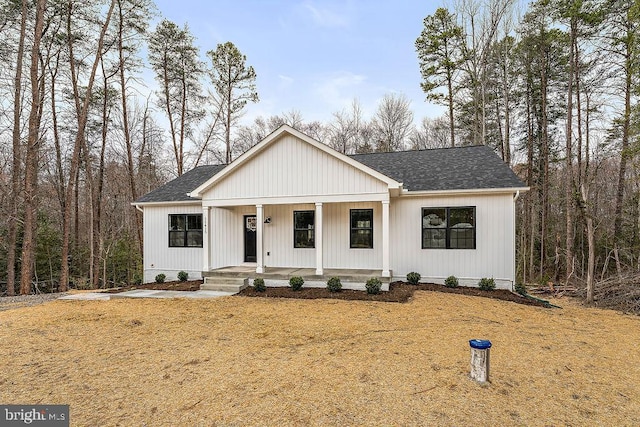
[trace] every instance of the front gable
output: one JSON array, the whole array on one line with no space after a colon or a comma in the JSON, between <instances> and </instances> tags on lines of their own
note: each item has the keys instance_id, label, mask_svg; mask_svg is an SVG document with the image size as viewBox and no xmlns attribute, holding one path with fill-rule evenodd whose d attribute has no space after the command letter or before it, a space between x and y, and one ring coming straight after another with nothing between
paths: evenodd
<instances>
[{"instance_id":1,"label":"front gable","mask_svg":"<svg viewBox=\"0 0 640 427\"><path fill-rule=\"evenodd\" d=\"M340 197L352 198L378 196L373 199L388 198L390 190L399 189L401 184L382 174L333 150L325 145L311 139L287 126L283 126L239 158L224 170L192 192L192 196L202 198L204 204L230 204L250 200L262 200L266 203L278 203L305 198L320 200L327 197L333 198Z\"/></svg>"}]
</instances>

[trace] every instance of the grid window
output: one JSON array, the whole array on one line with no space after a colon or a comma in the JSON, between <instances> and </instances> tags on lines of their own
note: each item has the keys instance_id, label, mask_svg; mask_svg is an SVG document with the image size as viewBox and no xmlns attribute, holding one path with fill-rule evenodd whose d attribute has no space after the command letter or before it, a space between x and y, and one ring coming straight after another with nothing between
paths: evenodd
<instances>
[{"instance_id":1,"label":"grid window","mask_svg":"<svg viewBox=\"0 0 640 427\"><path fill-rule=\"evenodd\" d=\"M373 209L352 209L350 212L350 248L373 248Z\"/></svg>"},{"instance_id":2,"label":"grid window","mask_svg":"<svg viewBox=\"0 0 640 427\"><path fill-rule=\"evenodd\" d=\"M202 228L202 214L169 214L169 247L203 247L202 241L203 237Z\"/></svg>"},{"instance_id":3,"label":"grid window","mask_svg":"<svg viewBox=\"0 0 640 427\"><path fill-rule=\"evenodd\" d=\"M294 248L315 248L315 211L294 211Z\"/></svg>"},{"instance_id":4,"label":"grid window","mask_svg":"<svg viewBox=\"0 0 640 427\"><path fill-rule=\"evenodd\" d=\"M445 208L422 208L422 249L475 249L476 245L475 236L475 207L449 207Z\"/></svg>"}]
</instances>

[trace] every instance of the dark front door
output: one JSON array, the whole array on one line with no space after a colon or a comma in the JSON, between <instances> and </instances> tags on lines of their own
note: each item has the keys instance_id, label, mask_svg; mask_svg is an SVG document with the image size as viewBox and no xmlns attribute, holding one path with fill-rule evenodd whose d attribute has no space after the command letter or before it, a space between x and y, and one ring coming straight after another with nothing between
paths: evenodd
<instances>
[{"instance_id":1,"label":"dark front door","mask_svg":"<svg viewBox=\"0 0 640 427\"><path fill-rule=\"evenodd\" d=\"M244 245L245 251L244 262L256 262L256 239L257 221L255 215L244 215Z\"/></svg>"}]
</instances>

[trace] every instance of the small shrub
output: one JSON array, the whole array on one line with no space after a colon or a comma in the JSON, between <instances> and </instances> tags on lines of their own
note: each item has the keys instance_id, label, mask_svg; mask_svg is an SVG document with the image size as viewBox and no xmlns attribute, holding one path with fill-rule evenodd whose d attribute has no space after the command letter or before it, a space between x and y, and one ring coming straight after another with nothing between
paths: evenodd
<instances>
[{"instance_id":1,"label":"small shrub","mask_svg":"<svg viewBox=\"0 0 640 427\"><path fill-rule=\"evenodd\" d=\"M328 280L327 285L327 289L331 292L337 292L341 291L342 287L341 281L339 277L332 277Z\"/></svg>"},{"instance_id":2,"label":"small shrub","mask_svg":"<svg viewBox=\"0 0 640 427\"><path fill-rule=\"evenodd\" d=\"M141 285L143 282L143 276L139 273L135 273L133 277L133 284L136 285Z\"/></svg>"},{"instance_id":3,"label":"small shrub","mask_svg":"<svg viewBox=\"0 0 640 427\"><path fill-rule=\"evenodd\" d=\"M159 273L155 278L155 282L161 284L159 283L164 283L166 278L166 275L162 273Z\"/></svg>"},{"instance_id":4,"label":"small shrub","mask_svg":"<svg viewBox=\"0 0 640 427\"><path fill-rule=\"evenodd\" d=\"M459 283L458 278L452 275L445 279L445 286L451 288L453 288L458 287Z\"/></svg>"},{"instance_id":5,"label":"small shrub","mask_svg":"<svg viewBox=\"0 0 640 427\"><path fill-rule=\"evenodd\" d=\"M304 283L304 279L302 277L298 276L294 276L290 278L289 282L289 286L290 286L292 290L297 291L301 289Z\"/></svg>"},{"instance_id":6,"label":"small shrub","mask_svg":"<svg viewBox=\"0 0 640 427\"><path fill-rule=\"evenodd\" d=\"M527 290L525 285L522 283L516 283L515 288L515 292L521 295L525 295L527 294Z\"/></svg>"},{"instance_id":7,"label":"small shrub","mask_svg":"<svg viewBox=\"0 0 640 427\"><path fill-rule=\"evenodd\" d=\"M406 277L409 284L416 285L418 284L421 278L421 276L419 273L415 272L409 272Z\"/></svg>"},{"instance_id":8,"label":"small shrub","mask_svg":"<svg viewBox=\"0 0 640 427\"><path fill-rule=\"evenodd\" d=\"M187 281L188 277L188 273L184 271L180 271L179 273L178 271L177 277L179 280L179 281L183 282Z\"/></svg>"},{"instance_id":9,"label":"small shrub","mask_svg":"<svg viewBox=\"0 0 640 427\"><path fill-rule=\"evenodd\" d=\"M368 279L366 283L366 289L368 294L379 294L380 292L382 283L381 282L378 278L374 277L369 279Z\"/></svg>"},{"instance_id":10,"label":"small shrub","mask_svg":"<svg viewBox=\"0 0 640 427\"><path fill-rule=\"evenodd\" d=\"M263 278L256 278L255 280L254 278L253 284L254 290L258 292L265 292L266 290L266 286Z\"/></svg>"},{"instance_id":11,"label":"small shrub","mask_svg":"<svg viewBox=\"0 0 640 427\"><path fill-rule=\"evenodd\" d=\"M478 282L478 286L481 290L485 291L489 291L493 290L497 287L493 278L483 278Z\"/></svg>"}]
</instances>

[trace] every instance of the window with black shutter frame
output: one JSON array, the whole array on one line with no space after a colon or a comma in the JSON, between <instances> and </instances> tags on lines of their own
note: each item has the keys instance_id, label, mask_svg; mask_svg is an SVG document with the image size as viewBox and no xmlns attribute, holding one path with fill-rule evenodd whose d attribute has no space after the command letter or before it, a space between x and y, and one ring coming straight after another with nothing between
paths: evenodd
<instances>
[{"instance_id":1,"label":"window with black shutter frame","mask_svg":"<svg viewBox=\"0 0 640 427\"><path fill-rule=\"evenodd\" d=\"M203 247L203 231L202 214L169 214L169 247Z\"/></svg>"},{"instance_id":2,"label":"window with black shutter frame","mask_svg":"<svg viewBox=\"0 0 640 427\"><path fill-rule=\"evenodd\" d=\"M373 209L350 209L350 248L363 249L369 249L373 248Z\"/></svg>"},{"instance_id":3,"label":"window with black shutter frame","mask_svg":"<svg viewBox=\"0 0 640 427\"><path fill-rule=\"evenodd\" d=\"M422 208L422 249L476 249L476 234L475 207L438 207L436 208Z\"/></svg>"}]
</instances>

